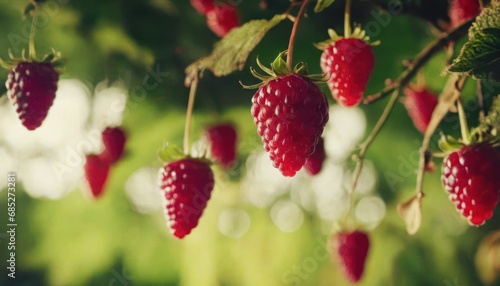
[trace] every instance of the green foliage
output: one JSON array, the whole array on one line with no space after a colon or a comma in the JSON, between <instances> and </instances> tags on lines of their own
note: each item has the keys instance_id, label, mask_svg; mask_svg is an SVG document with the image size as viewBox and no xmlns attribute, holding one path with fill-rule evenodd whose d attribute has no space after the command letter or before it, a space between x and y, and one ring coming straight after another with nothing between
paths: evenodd
<instances>
[{"instance_id":1,"label":"green foliage","mask_svg":"<svg viewBox=\"0 0 500 286\"><path fill-rule=\"evenodd\" d=\"M491 28L500 28L500 0L493 0L490 7L484 9L480 15L476 19L469 30L468 36L470 40L474 38L479 34L481 34L482 29Z\"/></svg>"},{"instance_id":2,"label":"green foliage","mask_svg":"<svg viewBox=\"0 0 500 286\"><path fill-rule=\"evenodd\" d=\"M468 73L475 78L480 79L487 79L500 80L499 75L494 72L500 70L500 28L486 28L476 35L464 45L459 56L449 68L450 72Z\"/></svg>"},{"instance_id":3,"label":"green foliage","mask_svg":"<svg viewBox=\"0 0 500 286\"><path fill-rule=\"evenodd\" d=\"M217 77L225 76L237 70L242 70L249 55L266 34L267 32L287 17L284 15L276 15L270 20L252 20L240 27L234 29L220 41L216 43L212 52L209 56L201 58L186 68L187 80L186 84L189 84L191 79L201 73L206 69L211 70Z\"/></svg>"},{"instance_id":4,"label":"green foliage","mask_svg":"<svg viewBox=\"0 0 500 286\"><path fill-rule=\"evenodd\" d=\"M317 13L322 11L328 7L332 4L333 4L335 0L318 0L318 1L314 9L315 12Z\"/></svg>"},{"instance_id":5,"label":"green foliage","mask_svg":"<svg viewBox=\"0 0 500 286\"><path fill-rule=\"evenodd\" d=\"M466 73L477 79L483 79L500 80L500 75L498 72L500 68L500 5L498 1L494 1L490 7L486 8L473 24L469 31L469 41L465 43L461 50L460 55L454 60L452 65L448 68L448 72Z\"/></svg>"}]
</instances>

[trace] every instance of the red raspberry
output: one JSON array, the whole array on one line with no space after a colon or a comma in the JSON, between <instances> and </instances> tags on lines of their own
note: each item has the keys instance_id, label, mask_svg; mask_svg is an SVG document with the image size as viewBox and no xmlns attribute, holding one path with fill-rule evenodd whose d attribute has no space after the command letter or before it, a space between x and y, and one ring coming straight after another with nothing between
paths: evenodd
<instances>
[{"instance_id":1,"label":"red raspberry","mask_svg":"<svg viewBox=\"0 0 500 286\"><path fill-rule=\"evenodd\" d=\"M232 124L227 123L225 124L220 124L214 125L209 127L206 133L210 146L210 150L212 157L218 161L222 167L226 169L232 166L236 159L236 146L237 134L235 129Z\"/></svg>"},{"instance_id":2,"label":"red raspberry","mask_svg":"<svg viewBox=\"0 0 500 286\"><path fill-rule=\"evenodd\" d=\"M15 108L23 125L29 130L34 130L40 126L47 115L49 110L53 103L57 88L57 83L59 76L57 72L50 63L34 62L20 62L9 73L6 83L7 95Z\"/></svg>"},{"instance_id":3,"label":"red raspberry","mask_svg":"<svg viewBox=\"0 0 500 286\"><path fill-rule=\"evenodd\" d=\"M449 194L449 198L455 205L457 211L461 213L463 217L467 219L471 225L480 226L488 219L492 217L495 208L497 204L500 190L500 178L499 174L500 166L500 154L490 144L476 144L478 145L466 146L448 155L443 162L441 179L445 189Z\"/></svg>"},{"instance_id":4,"label":"red raspberry","mask_svg":"<svg viewBox=\"0 0 500 286\"><path fill-rule=\"evenodd\" d=\"M123 129L119 127L112 128L107 128L103 131L102 136L102 140L104 145L104 149L101 155L102 159L107 161L110 164L114 164L120 159L123 154L126 140L126 135Z\"/></svg>"},{"instance_id":5,"label":"red raspberry","mask_svg":"<svg viewBox=\"0 0 500 286\"><path fill-rule=\"evenodd\" d=\"M368 235L366 233L359 231L355 231L353 232L342 232L332 236L331 241L333 248L333 253L337 253L339 261L348 279L354 283L359 282L364 272L365 264L370 244Z\"/></svg>"},{"instance_id":6,"label":"red raspberry","mask_svg":"<svg viewBox=\"0 0 500 286\"><path fill-rule=\"evenodd\" d=\"M237 9L231 5L224 4L219 6L215 6L212 10L208 11L206 15L207 25L212 31L220 37L224 37L228 33L234 28L240 26L239 19L239 15Z\"/></svg>"},{"instance_id":7,"label":"red raspberry","mask_svg":"<svg viewBox=\"0 0 500 286\"><path fill-rule=\"evenodd\" d=\"M269 154L274 166L280 170L284 176L294 176L296 172L300 170L309 156L311 156L328 120L328 104L324 95L316 85L309 79L297 74L279 76L269 81L258 89L252 100L252 115L265 149Z\"/></svg>"},{"instance_id":8,"label":"red raspberry","mask_svg":"<svg viewBox=\"0 0 500 286\"><path fill-rule=\"evenodd\" d=\"M315 150L313 154L307 159L305 165L304 163L304 168L307 170L310 175L315 175L319 173L321 171L323 163L326 157L324 146L324 142L323 138L320 138L315 148Z\"/></svg>"},{"instance_id":9,"label":"red raspberry","mask_svg":"<svg viewBox=\"0 0 500 286\"><path fill-rule=\"evenodd\" d=\"M162 191L162 195L166 200L165 211L168 221L170 232L176 237L180 239L190 233L192 229L196 227L211 195L214 184L213 174L209 166L206 162L199 159L186 158L181 160L166 164L161 170L160 177L160 186Z\"/></svg>"},{"instance_id":10,"label":"red raspberry","mask_svg":"<svg viewBox=\"0 0 500 286\"><path fill-rule=\"evenodd\" d=\"M432 114L438 102L437 97L432 93L426 89L422 87L418 87L416 88L405 88L405 96L402 101L405 107L415 126L420 132L425 133L432 116Z\"/></svg>"},{"instance_id":11,"label":"red raspberry","mask_svg":"<svg viewBox=\"0 0 500 286\"><path fill-rule=\"evenodd\" d=\"M110 166L108 162L103 160L99 156L95 155L86 155L86 162L84 167L85 175L87 181L91 191L91 194L96 198L100 197L103 193L108 176L109 172Z\"/></svg>"},{"instance_id":12,"label":"red raspberry","mask_svg":"<svg viewBox=\"0 0 500 286\"><path fill-rule=\"evenodd\" d=\"M451 2L448 13L450 18L450 23L451 27L455 27L460 25L465 22L477 16L480 12L480 6L478 0L455 0Z\"/></svg>"},{"instance_id":13,"label":"red raspberry","mask_svg":"<svg viewBox=\"0 0 500 286\"><path fill-rule=\"evenodd\" d=\"M206 15L208 11L214 9L214 0L190 0L190 2L193 8L203 15Z\"/></svg>"},{"instance_id":14,"label":"red raspberry","mask_svg":"<svg viewBox=\"0 0 500 286\"><path fill-rule=\"evenodd\" d=\"M374 66L374 55L371 46L364 41L356 38L342 38L327 46L322 53L320 63L323 72L330 76L328 81L328 85L333 97L344 106L351 107L358 105L361 101Z\"/></svg>"}]
</instances>

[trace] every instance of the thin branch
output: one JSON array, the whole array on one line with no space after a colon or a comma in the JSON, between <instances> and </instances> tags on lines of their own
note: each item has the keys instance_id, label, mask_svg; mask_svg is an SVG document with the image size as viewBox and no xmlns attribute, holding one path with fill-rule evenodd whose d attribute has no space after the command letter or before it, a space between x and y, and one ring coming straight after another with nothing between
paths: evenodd
<instances>
[{"instance_id":1,"label":"thin branch","mask_svg":"<svg viewBox=\"0 0 500 286\"><path fill-rule=\"evenodd\" d=\"M356 156L357 163L353 174L352 185L351 190L350 188L349 198L351 210L353 209L354 201L354 192L357 186L358 180L360 176L362 169L365 155L368 149L382 128L387 119L390 114L399 95L400 91L401 90L397 89L393 93L383 112L370 134L360 146L361 146L360 152Z\"/></svg>"},{"instance_id":2,"label":"thin branch","mask_svg":"<svg viewBox=\"0 0 500 286\"><path fill-rule=\"evenodd\" d=\"M307 7L310 1L311 0L304 0L300 9L295 19L292 29L288 47L287 58L287 62L286 60L287 65L290 70L292 69L292 65L293 55L294 45L298 28L301 19L304 14Z\"/></svg>"},{"instance_id":3,"label":"thin branch","mask_svg":"<svg viewBox=\"0 0 500 286\"><path fill-rule=\"evenodd\" d=\"M413 78L417 73L431 58L451 41L453 41L461 37L466 34L474 19L471 19L435 40L425 47L416 57L413 61L399 77L381 91L375 94L366 97L363 104L370 104L392 93L396 89L406 86Z\"/></svg>"},{"instance_id":4,"label":"thin branch","mask_svg":"<svg viewBox=\"0 0 500 286\"><path fill-rule=\"evenodd\" d=\"M183 145L183 149L185 154L189 154L189 142L190 132L191 122L196 93L197 88L198 84L198 78L196 77L191 80L189 97L187 110L186 113L186 117L184 135Z\"/></svg>"},{"instance_id":5,"label":"thin branch","mask_svg":"<svg viewBox=\"0 0 500 286\"><path fill-rule=\"evenodd\" d=\"M420 196L423 195L423 185L426 165L433 157L443 156L443 154L431 154L429 148L431 138L440 123L453 103L459 98L466 78L465 76L459 77L455 75L450 76L449 81L443 91L439 99L439 101L434 111L430 122L424 136L420 150L420 156L419 165L417 173L416 189L416 194ZM450 92L447 92L450 88L454 89Z\"/></svg>"}]
</instances>

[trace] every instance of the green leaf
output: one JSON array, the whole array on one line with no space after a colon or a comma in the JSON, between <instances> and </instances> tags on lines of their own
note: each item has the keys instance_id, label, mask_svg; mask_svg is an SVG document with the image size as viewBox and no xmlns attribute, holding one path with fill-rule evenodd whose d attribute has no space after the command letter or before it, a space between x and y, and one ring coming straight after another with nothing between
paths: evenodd
<instances>
[{"instance_id":1,"label":"green leaf","mask_svg":"<svg viewBox=\"0 0 500 286\"><path fill-rule=\"evenodd\" d=\"M284 15L277 15L269 20L252 20L240 27L232 30L221 40L215 44L212 52L209 56L201 58L190 65L186 68L186 85L190 85L191 80L206 69L210 70L218 77L225 76L237 70L242 70L249 55L270 29L277 25L287 17Z\"/></svg>"},{"instance_id":2,"label":"green leaf","mask_svg":"<svg viewBox=\"0 0 500 286\"><path fill-rule=\"evenodd\" d=\"M500 28L500 1L492 1L491 5L483 10L479 16L476 19L469 30L468 35L469 39L474 39L477 35L481 34L483 29L490 28Z\"/></svg>"},{"instance_id":3,"label":"green leaf","mask_svg":"<svg viewBox=\"0 0 500 286\"><path fill-rule=\"evenodd\" d=\"M317 13L322 11L328 7L332 4L333 4L335 0L318 0L318 1L314 9L315 12Z\"/></svg>"},{"instance_id":4,"label":"green leaf","mask_svg":"<svg viewBox=\"0 0 500 286\"><path fill-rule=\"evenodd\" d=\"M500 80L500 75L497 70L500 70L500 25L499 28L486 28L475 34L474 37L464 44L459 56L454 60L452 65L448 69L449 72L468 73L476 79L485 79Z\"/></svg>"}]
</instances>

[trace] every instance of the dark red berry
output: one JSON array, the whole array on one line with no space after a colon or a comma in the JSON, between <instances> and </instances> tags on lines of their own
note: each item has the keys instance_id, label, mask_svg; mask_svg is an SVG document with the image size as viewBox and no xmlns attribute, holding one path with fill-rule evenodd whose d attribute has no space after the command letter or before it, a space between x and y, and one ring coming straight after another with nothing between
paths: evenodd
<instances>
[{"instance_id":1,"label":"dark red berry","mask_svg":"<svg viewBox=\"0 0 500 286\"><path fill-rule=\"evenodd\" d=\"M415 126L420 132L425 133L432 117L432 114L438 102L437 97L432 93L423 87L418 87L414 88L405 88L405 96L402 100L402 102L407 110L407 111Z\"/></svg>"},{"instance_id":2,"label":"dark red berry","mask_svg":"<svg viewBox=\"0 0 500 286\"><path fill-rule=\"evenodd\" d=\"M167 164L161 169L160 178L160 185L162 192L162 196L166 199L165 210L170 231L174 236L180 239L190 233L197 225L211 195L214 185L214 181L213 174L208 164L202 160L187 158Z\"/></svg>"},{"instance_id":3,"label":"dark red berry","mask_svg":"<svg viewBox=\"0 0 500 286\"><path fill-rule=\"evenodd\" d=\"M358 105L361 101L374 66L374 56L371 46L364 41L356 38L343 38L334 42L325 48L321 56L320 64L323 72L330 76L328 81L328 85L333 97L340 103L345 106L352 107Z\"/></svg>"},{"instance_id":4,"label":"dark red berry","mask_svg":"<svg viewBox=\"0 0 500 286\"><path fill-rule=\"evenodd\" d=\"M111 128L107 128L103 131L102 135L102 139L104 147L104 149L101 155L102 158L111 164L115 163L120 159L123 154L126 140L126 136L125 132L122 128L118 127Z\"/></svg>"},{"instance_id":5,"label":"dark red berry","mask_svg":"<svg viewBox=\"0 0 500 286\"><path fill-rule=\"evenodd\" d=\"M233 5L223 4L219 6L216 5L213 9L208 11L206 15L207 25L214 33L220 37L224 37L228 33L234 28L240 26L239 18L239 14L237 10Z\"/></svg>"},{"instance_id":6,"label":"dark red berry","mask_svg":"<svg viewBox=\"0 0 500 286\"><path fill-rule=\"evenodd\" d=\"M495 208L498 202L498 198L500 190L500 154L490 144L476 144L478 145L466 146L448 155L443 162L441 179L445 189L449 194L449 198L454 204L457 210L472 225L479 226L492 217Z\"/></svg>"},{"instance_id":7,"label":"dark red berry","mask_svg":"<svg viewBox=\"0 0 500 286\"><path fill-rule=\"evenodd\" d=\"M57 88L57 83L59 76L57 72L50 63L32 62L19 62L15 68L10 71L6 83L7 95L14 106L21 122L28 130L34 130L40 126L47 115L49 110L53 103Z\"/></svg>"},{"instance_id":8,"label":"dark red berry","mask_svg":"<svg viewBox=\"0 0 500 286\"><path fill-rule=\"evenodd\" d=\"M363 275L367 256L370 244L368 235L366 233L359 231L355 231L353 232L343 232L333 235L331 239L331 244L333 248L332 252L337 254L338 259L347 277L351 282L355 283L360 281Z\"/></svg>"},{"instance_id":9,"label":"dark red berry","mask_svg":"<svg viewBox=\"0 0 500 286\"><path fill-rule=\"evenodd\" d=\"M235 127L232 124L227 123L223 124L219 124L210 126L207 130L206 135L210 145L210 152L212 156L222 167L227 169L232 166L236 159L236 145L237 135Z\"/></svg>"},{"instance_id":10,"label":"dark red berry","mask_svg":"<svg viewBox=\"0 0 500 286\"><path fill-rule=\"evenodd\" d=\"M455 27L477 16L480 12L480 6L478 0L453 0L450 5L448 13L450 18L450 23L451 27Z\"/></svg>"},{"instance_id":11,"label":"dark red berry","mask_svg":"<svg viewBox=\"0 0 500 286\"><path fill-rule=\"evenodd\" d=\"M326 157L323 138L320 138L315 148L315 150L313 154L307 159L305 164L304 167L308 172L311 175L315 175L319 173L321 171L323 163Z\"/></svg>"},{"instance_id":12,"label":"dark red berry","mask_svg":"<svg viewBox=\"0 0 500 286\"><path fill-rule=\"evenodd\" d=\"M214 0L190 0L190 2L193 8L203 15L206 15L208 11L214 9Z\"/></svg>"},{"instance_id":13,"label":"dark red berry","mask_svg":"<svg viewBox=\"0 0 500 286\"><path fill-rule=\"evenodd\" d=\"M359 231L355 231L353 232L342 232L332 236L332 240L333 252L337 254L340 263L347 277L350 281L355 283L360 281L364 272L365 264L370 244L368 235L366 233Z\"/></svg>"},{"instance_id":14,"label":"dark red berry","mask_svg":"<svg viewBox=\"0 0 500 286\"><path fill-rule=\"evenodd\" d=\"M104 160L100 157L96 155L86 155L86 162L84 167L85 175L87 181L90 188L91 194L96 198L100 197L103 193L107 180L109 172L110 166L108 162Z\"/></svg>"},{"instance_id":15,"label":"dark red berry","mask_svg":"<svg viewBox=\"0 0 500 286\"><path fill-rule=\"evenodd\" d=\"M318 87L309 79L297 74L276 77L269 81L258 89L252 100L252 108L251 112L265 148L273 162L274 166L280 170L284 176L294 176L303 166L307 158L311 156L328 120L328 104L324 95Z\"/></svg>"}]
</instances>

